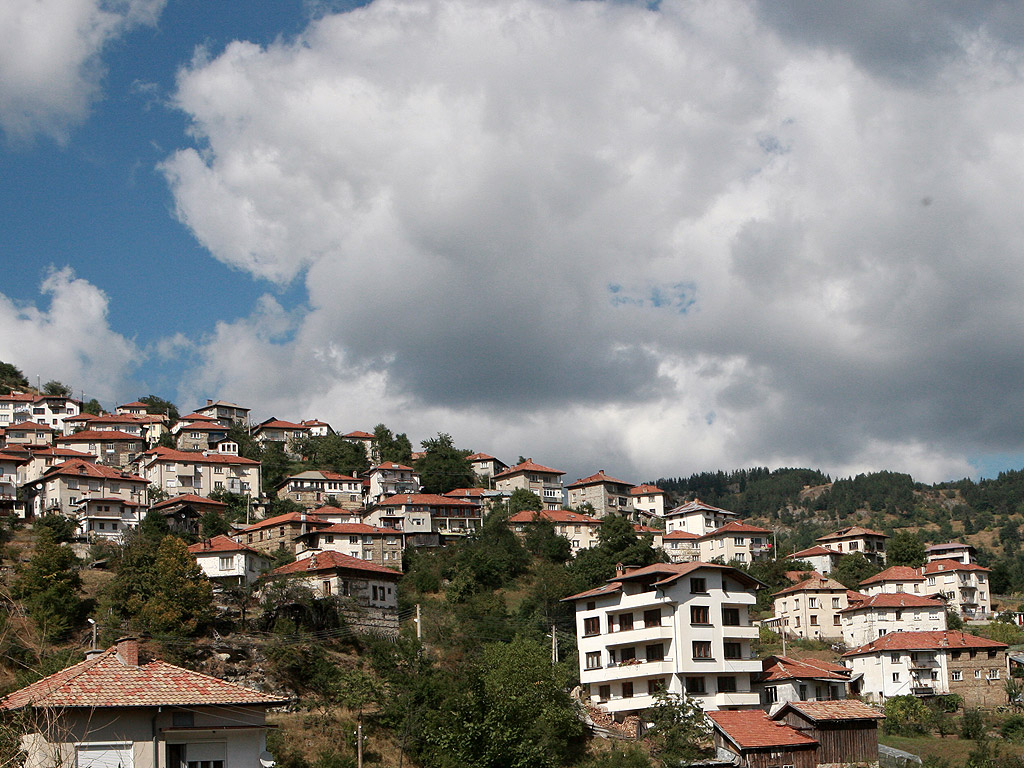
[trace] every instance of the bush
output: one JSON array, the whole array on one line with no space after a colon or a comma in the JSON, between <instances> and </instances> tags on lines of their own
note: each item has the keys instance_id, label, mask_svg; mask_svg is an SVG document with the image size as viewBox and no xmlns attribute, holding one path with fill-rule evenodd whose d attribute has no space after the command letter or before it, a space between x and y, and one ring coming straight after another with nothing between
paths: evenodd
<instances>
[{"instance_id":1,"label":"bush","mask_svg":"<svg viewBox=\"0 0 1024 768\"><path fill-rule=\"evenodd\" d=\"M961 720L961 727L960 732L961 738L977 740L984 738L986 731L986 725L984 713L980 709L976 709L966 710Z\"/></svg>"},{"instance_id":2,"label":"bush","mask_svg":"<svg viewBox=\"0 0 1024 768\"><path fill-rule=\"evenodd\" d=\"M911 695L889 697L885 702L884 711L885 716L884 727L885 733L892 735L911 736L925 735L929 733L929 723L932 719L931 712L921 699Z\"/></svg>"},{"instance_id":3,"label":"bush","mask_svg":"<svg viewBox=\"0 0 1024 768\"><path fill-rule=\"evenodd\" d=\"M1015 714L1008 717L1003 723L1000 728L1000 732L1005 739L1016 742L1024 742L1024 715Z\"/></svg>"}]
</instances>

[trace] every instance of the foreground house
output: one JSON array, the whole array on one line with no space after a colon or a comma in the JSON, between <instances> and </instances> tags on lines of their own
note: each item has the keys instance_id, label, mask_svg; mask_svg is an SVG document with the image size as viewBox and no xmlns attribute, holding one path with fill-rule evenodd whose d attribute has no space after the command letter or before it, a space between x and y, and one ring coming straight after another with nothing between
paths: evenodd
<instances>
[{"instance_id":1,"label":"foreground house","mask_svg":"<svg viewBox=\"0 0 1024 768\"><path fill-rule=\"evenodd\" d=\"M758 630L750 624L749 609L756 601L756 589L763 585L745 573L732 567L697 562L684 564L661 563L632 570L624 569L606 585L563 599L575 605L580 678L591 703L599 705L619 719L652 706L659 690L682 694L699 701L705 711L757 707L761 699L750 683L761 671L761 663L752 655L751 642L758 637Z\"/></svg>"},{"instance_id":2,"label":"foreground house","mask_svg":"<svg viewBox=\"0 0 1024 768\"><path fill-rule=\"evenodd\" d=\"M707 562L712 560L725 563L736 562L746 565L767 557L771 554L771 541L772 531L740 521L731 521L699 537L699 543L701 560Z\"/></svg>"},{"instance_id":3,"label":"foreground house","mask_svg":"<svg viewBox=\"0 0 1024 768\"><path fill-rule=\"evenodd\" d=\"M817 741L819 745L816 756L818 766L844 765L869 766L878 764L878 724L885 716L859 701L848 700L844 701L790 701L772 716L774 721L784 724Z\"/></svg>"},{"instance_id":4,"label":"foreground house","mask_svg":"<svg viewBox=\"0 0 1024 768\"><path fill-rule=\"evenodd\" d=\"M382 528L362 523L349 523L343 522L333 524L328 527L315 527L296 537L296 558L301 559L323 551L333 551L348 555L353 558L395 568L401 568L402 558L404 548L401 534L394 530Z\"/></svg>"},{"instance_id":5,"label":"foreground house","mask_svg":"<svg viewBox=\"0 0 1024 768\"><path fill-rule=\"evenodd\" d=\"M198 542L187 548L210 581L221 586L247 586L257 581L262 574L271 568L273 560L264 554L225 535L218 536Z\"/></svg>"},{"instance_id":6,"label":"foreground house","mask_svg":"<svg viewBox=\"0 0 1024 768\"><path fill-rule=\"evenodd\" d=\"M928 696L958 693L963 699L965 707L994 707L1005 703L1004 683L1007 667L1007 644L957 631L951 631L892 632L844 654L844 661L856 677L863 676L854 686L854 691L870 701L881 702L892 696L905 695Z\"/></svg>"},{"instance_id":7,"label":"foreground house","mask_svg":"<svg viewBox=\"0 0 1024 768\"><path fill-rule=\"evenodd\" d=\"M817 757L818 741L785 724L774 721L762 710L713 711L706 716L712 722L714 743L717 758L742 768L816 768L818 764Z\"/></svg>"},{"instance_id":8,"label":"foreground house","mask_svg":"<svg viewBox=\"0 0 1024 768\"><path fill-rule=\"evenodd\" d=\"M665 514L668 494L657 486L649 484L644 484L630 488L630 495L634 510L643 517L650 518L662 518Z\"/></svg>"},{"instance_id":9,"label":"foreground house","mask_svg":"<svg viewBox=\"0 0 1024 768\"><path fill-rule=\"evenodd\" d=\"M25 712L33 729L22 740L26 768L50 768L57 765L85 768L237 768L258 766L266 747L266 709L286 704L288 699L265 694L159 661L140 663L138 641L125 637L108 650L88 652L86 660L14 692L0 701L0 710Z\"/></svg>"},{"instance_id":10,"label":"foreground house","mask_svg":"<svg viewBox=\"0 0 1024 768\"><path fill-rule=\"evenodd\" d=\"M148 499L148 483L144 478L122 471L80 459L74 459L52 467L40 478L24 486L30 501L32 513L36 518L53 511L76 520L80 502L87 499L114 500L145 506Z\"/></svg>"}]
</instances>

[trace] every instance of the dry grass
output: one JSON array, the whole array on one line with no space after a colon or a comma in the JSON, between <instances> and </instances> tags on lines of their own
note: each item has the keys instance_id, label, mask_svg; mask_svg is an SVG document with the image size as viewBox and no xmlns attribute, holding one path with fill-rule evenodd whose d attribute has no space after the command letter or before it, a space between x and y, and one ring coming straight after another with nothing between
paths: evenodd
<instances>
[{"instance_id":1,"label":"dry grass","mask_svg":"<svg viewBox=\"0 0 1024 768\"><path fill-rule=\"evenodd\" d=\"M880 743L921 756L923 758L931 757L943 760L952 766L965 765L969 755L976 747L975 742L954 736L944 738L936 736L920 737L907 737L884 735L879 738ZM1009 742L995 736L993 740L1002 754L1018 756L1024 755L1024 745Z\"/></svg>"},{"instance_id":2,"label":"dry grass","mask_svg":"<svg viewBox=\"0 0 1024 768\"><path fill-rule=\"evenodd\" d=\"M337 762L343 764L345 757L355 761L355 730L357 714L343 709L334 709L326 713L311 712L271 713L268 717L268 722L278 727L276 738L287 754L275 755L279 764L287 764L301 760L310 765L320 763ZM389 734L374 728L368 718L364 718L364 764L368 766L406 766L417 768L407 755L402 759L400 744L394 741ZM326 756L335 756L335 762Z\"/></svg>"}]
</instances>

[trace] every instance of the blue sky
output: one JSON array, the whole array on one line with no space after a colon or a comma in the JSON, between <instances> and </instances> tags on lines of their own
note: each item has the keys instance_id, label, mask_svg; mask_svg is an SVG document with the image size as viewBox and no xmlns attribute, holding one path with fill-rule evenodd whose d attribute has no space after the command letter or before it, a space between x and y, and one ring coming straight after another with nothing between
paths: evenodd
<instances>
[{"instance_id":1,"label":"blue sky","mask_svg":"<svg viewBox=\"0 0 1024 768\"><path fill-rule=\"evenodd\" d=\"M1024 155L1024 13L997 3L876 4L852 14L844 3L758 2L577 3L566 0L376 0L372 3L214 3L191 0L11 0L0 11L0 248L6 268L0 290L0 355L35 377L62 379L111 405L152 392L189 407L209 396L247 403L262 417L327 419L340 429L368 429L381 420L418 440L446 430L462 445L510 459L522 453L581 477L602 468L628 481L751 465L818 467L835 475L885 468L931 481L995 473L1024 464L1019 241Z\"/></svg>"}]
</instances>

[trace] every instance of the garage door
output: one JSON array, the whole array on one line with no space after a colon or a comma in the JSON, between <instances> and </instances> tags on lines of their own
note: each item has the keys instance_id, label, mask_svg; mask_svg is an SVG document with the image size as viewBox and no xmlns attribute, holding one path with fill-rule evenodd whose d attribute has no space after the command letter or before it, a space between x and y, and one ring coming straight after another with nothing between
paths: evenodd
<instances>
[{"instance_id":1,"label":"garage door","mask_svg":"<svg viewBox=\"0 0 1024 768\"><path fill-rule=\"evenodd\" d=\"M133 768L132 748L130 744L94 744L79 746L77 752L77 768Z\"/></svg>"}]
</instances>

